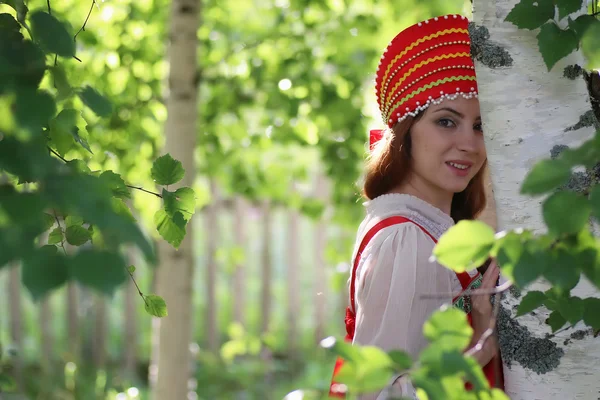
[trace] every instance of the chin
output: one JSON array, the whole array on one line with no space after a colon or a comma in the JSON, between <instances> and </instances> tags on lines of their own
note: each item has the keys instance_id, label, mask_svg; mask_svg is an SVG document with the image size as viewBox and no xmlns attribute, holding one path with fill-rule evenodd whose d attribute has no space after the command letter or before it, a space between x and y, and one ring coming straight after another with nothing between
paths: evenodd
<instances>
[{"instance_id":1,"label":"chin","mask_svg":"<svg viewBox=\"0 0 600 400\"><path fill-rule=\"evenodd\" d=\"M462 192L468 187L468 181L466 182L458 182L450 185L447 183L443 186L446 191L454 194Z\"/></svg>"}]
</instances>

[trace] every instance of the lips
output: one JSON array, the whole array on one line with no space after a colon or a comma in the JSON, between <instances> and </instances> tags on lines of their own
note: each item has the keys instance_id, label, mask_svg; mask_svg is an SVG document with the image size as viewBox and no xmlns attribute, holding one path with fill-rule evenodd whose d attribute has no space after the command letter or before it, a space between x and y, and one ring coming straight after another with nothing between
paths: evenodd
<instances>
[{"instance_id":1,"label":"lips","mask_svg":"<svg viewBox=\"0 0 600 400\"><path fill-rule=\"evenodd\" d=\"M452 161L447 161L446 164L453 173L458 176L462 177L467 176L473 164L472 162L459 160L450 160Z\"/></svg>"}]
</instances>

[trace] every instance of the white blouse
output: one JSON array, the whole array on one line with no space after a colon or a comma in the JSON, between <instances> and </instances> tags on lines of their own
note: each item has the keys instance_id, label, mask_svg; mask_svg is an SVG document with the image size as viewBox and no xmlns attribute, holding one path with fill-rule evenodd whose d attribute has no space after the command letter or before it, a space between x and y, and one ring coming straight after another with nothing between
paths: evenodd
<instances>
[{"instance_id":1,"label":"white blouse","mask_svg":"<svg viewBox=\"0 0 600 400\"><path fill-rule=\"evenodd\" d=\"M401 349L407 352L415 360L428 343L422 332L423 325L433 312L452 301L451 295L446 298L424 299L419 296L426 294L457 293L463 289L454 272L438 264L428 261L436 243L413 223L402 223L382 229L371 240L363 252L357 268L355 291L356 313L356 325L353 343L376 346L386 351ZM372 226L390 216L403 216L423 226L436 240L455 223L450 216L419 198L404 194L386 194L365 203L366 216L359 228L354 250L354 256L363 237ZM393 385L380 392L360 396L359 400L383 400L392 394L417 399L414 389L407 378L401 378ZM476 269L470 273L477 274Z\"/></svg>"}]
</instances>

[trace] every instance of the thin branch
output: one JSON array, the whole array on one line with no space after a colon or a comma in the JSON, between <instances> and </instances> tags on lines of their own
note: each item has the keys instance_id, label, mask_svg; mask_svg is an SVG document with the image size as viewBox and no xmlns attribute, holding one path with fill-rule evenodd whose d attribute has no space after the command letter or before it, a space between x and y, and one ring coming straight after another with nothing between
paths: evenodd
<instances>
[{"instance_id":1,"label":"thin branch","mask_svg":"<svg viewBox=\"0 0 600 400\"><path fill-rule=\"evenodd\" d=\"M140 296L144 301L144 302L147 306L148 304L144 295L140 289L137 283L134 278L132 273L131 273L128 268L127 270L138 292Z\"/></svg>"},{"instance_id":2,"label":"thin branch","mask_svg":"<svg viewBox=\"0 0 600 400\"><path fill-rule=\"evenodd\" d=\"M465 290L458 293L446 293L426 294L420 295L420 298L429 299L434 299L447 298L449 295L453 298L461 296L480 295L485 295L500 294L510 289L514 285L509 280L501 285L496 287L492 289L475 289Z\"/></svg>"},{"instance_id":3,"label":"thin branch","mask_svg":"<svg viewBox=\"0 0 600 400\"><path fill-rule=\"evenodd\" d=\"M51 4L50 5L50 0L47 0L47 2L48 14L52 15Z\"/></svg>"},{"instance_id":4,"label":"thin branch","mask_svg":"<svg viewBox=\"0 0 600 400\"><path fill-rule=\"evenodd\" d=\"M64 162L67 163L68 161L58 153L54 150L51 147L47 146L48 150L53 154Z\"/></svg>"},{"instance_id":5,"label":"thin branch","mask_svg":"<svg viewBox=\"0 0 600 400\"><path fill-rule=\"evenodd\" d=\"M62 232L63 232L59 219L56 213L56 210L53 210L53 213L58 226L61 231ZM63 238L60 243L61 246L65 255L66 257L67 255L66 250L64 244L64 238Z\"/></svg>"},{"instance_id":6,"label":"thin branch","mask_svg":"<svg viewBox=\"0 0 600 400\"><path fill-rule=\"evenodd\" d=\"M78 36L80 32L85 31L85 27L88 21L93 10L94 5L96 4L96 0L92 0L92 3L90 7L89 11L85 20L82 26L74 36L74 41L76 41L77 37ZM82 60L77 59L80 61Z\"/></svg>"},{"instance_id":7,"label":"thin branch","mask_svg":"<svg viewBox=\"0 0 600 400\"><path fill-rule=\"evenodd\" d=\"M163 197L161 194L147 190L141 187L138 187L130 185L126 185L126 187L133 189L136 189L142 191L146 193L151 194L160 198L164 198Z\"/></svg>"},{"instance_id":8,"label":"thin branch","mask_svg":"<svg viewBox=\"0 0 600 400\"><path fill-rule=\"evenodd\" d=\"M126 187L139 190L146 193L151 194L157 197L162 198L164 197L161 194L147 190L141 187L138 187L126 184ZM68 161L58 153L54 150L51 147L47 146L48 150L53 154L64 162L67 163Z\"/></svg>"}]
</instances>

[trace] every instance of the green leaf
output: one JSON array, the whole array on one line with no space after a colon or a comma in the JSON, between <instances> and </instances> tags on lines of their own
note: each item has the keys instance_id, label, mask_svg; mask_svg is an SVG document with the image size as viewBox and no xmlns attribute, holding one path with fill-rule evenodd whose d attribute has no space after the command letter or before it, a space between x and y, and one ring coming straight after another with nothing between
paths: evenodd
<instances>
[{"instance_id":1,"label":"green leaf","mask_svg":"<svg viewBox=\"0 0 600 400\"><path fill-rule=\"evenodd\" d=\"M551 327L553 334L565 325L567 321L566 320L561 314L559 311L553 311L549 316L546 321L546 323Z\"/></svg>"},{"instance_id":2,"label":"green leaf","mask_svg":"<svg viewBox=\"0 0 600 400\"><path fill-rule=\"evenodd\" d=\"M77 125L81 117L80 111L69 108L65 108L55 118L50 121L50 138L59 153L63 155L73 147L74 141L73 142L77 129Z\"/></svg>"},{"instance_id":3,"label":"green leaf","mask_svg":"<svg viewBox=\"0 0 600 400\"><path fill-rule=\"evenodd\" d=\"M514 266L512 273L514 281L519 287L523 288L541 276L544 272L548 263L546 259L548 256L543 252L532 252L524 249L516 264Z\"/></svg>"},{"instance_id":4,"label":"green leaf","mask_svg":"<svg viewBox=\"0 0 600 400\"><path fill-rule=\"evenodd\" d=\"M57 244L62 242L63 238L63 232L61 228L60 227L56 227L49 235L48 240L48 244L51 245Z\"/></svg>"},{"instance_id":5,"label":"green leaf","mask_svg":"<svg viewBox=\"0 0 600 400\"><path fill-rule=\"evenodd\" d=\"M569 28L574 31L579 41L581 41L585 33L590 26L598 22L594 17L590 15L585 14L581 15L574 20L570 18L568 19L569 23Z\"/></svg>"},{"instance_id":6,"label":"green leaf","mask_svg":"<svg viewBox=\"0 0 600 400\"><path fill-rule=\"evenodd\" d=\"M571 325L575 325L578 322L583 319L584 311L584 303L582 299L578 297L573 297L566 299L557 302L559 312Z\"/></svg>"},{"instance_id":7,"label":"green leaf","mask_svg":"<svg viewBox=\"0 0 600 400\"><path fill-rule=\"evenodd\" d=\"M136 268L134 265L130 265L127 269L130 274L133 274L135 272Z\"/></svg>"},{"instance_id":8,"label":"green leaf","mask_svg":"<svg viewBox=\"0 0 600 400\"><path fill-rule=\"evenodd\" d=\"M115 173L111 170L107 170L102 173L99 178L109 187L115 197L122 198L130 198L131 194L129 189L122 178L119 174Z\"/></svg>"},{"instance_id":9,"label":"green leaf","mask_svg":"<svg viewBox=\"0 0 600 400\"><path fill-rule=\"evenodd\" d=\"M508 232L505 236L498 240L497 261L503 275L513 282L515 280L513 275L514 269L518 262L524 249L524 244L521 235L514 232Z\"/></svg>"},{"instance_id":10,"label":"green leaf","mask_svg":"<svg viewBox=\"0 0 600 400\"><path fill-rule=\"evenodd\" d=\"M96 91L96 90L89 86L85 86L78 94L81 99L85 105L91 109L97 116L101 117L105 117L109 116L112 112L112 105L109 100L104 97Z\"/></svg>"},{"instance_id":11,"label":"green leaf","mask_svg":"<svg viewBox=\"0 0 600 400\"><path fill-rule=\"evenodd\" d=\"M68 227L76 225L81 226L83 223L84 222L82 218L78 216L70 215L66 217L65 222L66 226Z\"/></svg>"},{"instance_id":12,"label":"green leaf","mask_svg":"<svg viewBox=\"0 0 600 400\"><path fill-rule=\"evenodd\" d=\"M54 53L64 57L73 57L75 54L75 43L72 36L68 32L65 26L58 19L44 11L36 11L30 15L32 33L37 41L39 41L43 48L48 52Z\"/></svg>"},{"instance_id":13,"label":"green leaf","mask_svg":"<svg viewBox=\"0 0 600 400\"><path fill-rule=\"evenodd\" d=\"M581 272L578 268L581 261L578 259L577 254L573 254L564 249L560 249L550 256L544 259L548 261L547 266L544 272L544 277L553 285L555 289L562 291L569 291L575 287L579 281Z\"/></svg>"},{"instance_id":14,"label":"green leaf","mask_svg":"<svg viewBox=\"0 0 600 400\"><path fill-rule=\"evenodd\" d=\"M186 233L186 222L181 212L176 212L173 216L169 216L165 210L161 209L154 214L154 222L159 233L166 241L176 248L179 247Z\"/></svg>"},{"instance_id":15,"label":"green leaf","mask_svg":"<svg viewBox=\"0 0 600 400\"><path fill-rule=\"evenodd\" d=\"M191 188L183 187L178 189L174 192L170 192L165 189L162 190L162 194L164 202L164 209L169 216L173 218L176 212L180 212L187 223L190 220L195 211L195 193Z\"/></svg>"},{"instance_id":16,"label":"green leaf","mask_svg":"<svg viewBox=\"0 0 600 400\"><path fill-rule=\"evenodd\" d=\"M565 234L575 234L581 231L588 223L592 208L590 204L586 198L574 192L568 191L561 191L553 194L544 201L542 208L544 220L550 232L558 236Z\"/></svg>"},{"instance_id":17,"label":"green leaf","mask_svg":"<svg viewBox=\"0 0 600 400\"><path fill-rule=\"evenodd\" d=\"M168 314L167 307L165 301L162 297L152 294L144 296L145 305L145 309L147 312L149 314L156 317L166 317Z\"/></svg>"},{"instance_id":18,"label":"green leaf","mask_svg":"<svg viewBox=\"0 0 600 400\"><path fill-rule=\"evenodd\" d=\"M105 294L112 295L119 285L123 283L127 277L126 272L126 265L122 257L118 254L106 251L102 251L93 249L81 250L74 256L69 265L70 276L82 284Z\"/></svg>"},{"instance_id":19,"label":"green leaf","mask_svg":"<svg viewBox=\"0 0 600 400\"><path fill-rule=\"evenodd\" d=\"M588 69L600 69L600 51L598 48L598 39L600 36L600 21L595 20L588 28L583 35L581 41L581 45L582 51L588 63Z\"/></svg>"},{"instance_id":20,"label":"green leaf","mask_svg":"<svg viewBox=\"0 0 600 400\"><path fill-rule=\"evenodd\" d=\"M545 294L539 291L529 291L524 297L519 305L517 309L517 317L528 313L534 310L543 304L546 298Z\"/></svg>"},{"instance_id":21,"label":"green leaf","mask_svg":"<svg viewBox=\"0 0 600 400\"><path fill-rule=\"evenodd\" d=\"M566 183L569 179L571 175L571 171L569 166L561 160L542 160L535 164L526 177L521 188L521 194L532 195L539 195L553 190Z\"/></svg>"},{"instance_id":22,"label":"green leaf","mask_svg":"<svg viewBox=\"0 0 600 400\"><path fill-rule=\"evenodd\" d=\"M51 291L63 285L68 279L67 259L57 253L56 247L52 245L47 245L37 249L29 254L23 259L22 279L23 284L31 294L34 300L38 300Z\"/></svg>"},{"instance_id":23,"label":"green leaf","mask_svg":"<svg viewBox=\"0 0 600 400\"><path fill-rule=\"evenodd\" d=\"M409 354L404 351L400 350L393 350L388 352L390 358L394 364L395 369L400 371L408 369L412 366L412 359Z\"/></svg>"},{"instance_id":24,"label":"green leaf","mask_svg":"<svg viewBox=\"0 0 600 400\"><path fill-rule=\"evenodd\" d=\"M41 129L47 125L56 112L56 106L54 100L50 94L45 91L41 91L25 89L21 89L17 93L15 108L15 114L16 120L21 127L37 135Z\"/></svg>"},{"instance_id":25,"label":"green leaf","mask_svg":"<svg viewBox=\"0 0 600 400\"><path fill-rule=\"evenodd\" d=\"M468 323L466 314L454 307L435 312L424 325L423 330L424 335L429 341L441 344L444 350L454 350L463 351L469 343L473 334L473 330Z\"/></svg>"},{"instance_id":26,"label":"green leaf","mask_svg":"<svg viewBox=\"0 0 600 400\"><path fill-rule=\"evenodd\" d=\"M570 14L574 13L582 9L583 0L556 0L557 5L559 12L559 19L563 19Z\"/></svg>"},{"instance_id":27,"label":"green leaf","mask_svg":"<svg viewBox=\"0 0 600 400\"><path fill-rule=\"evenodd\" d=\"M56 222L55 217L47 213L45 213L43 214L44 222L44 231L46 231L50 229L55 223Z\"/></svg>"},{"instance_id":28,"label":"green leaf","mask_svg":"<svg viewBox=\"0 0 600 400\"><path fill-rule=\"evenodd\" d=\"M129 220L133 222L136 222L136 220L127 204L121 199L119 198L114 197L110 200L112 200L113 209L117 214L125 217Z\"/></svg>"},{"instance_id":29,"label":"green leaf","mask_svg":"<svg viewBox=\"0 0 600 400\"><path fill-rule=\"evenodd\" d=\"M583 299L584 309L583 319L586 325L590 326L596 331L600 330L600 298L587 298Z\"/></svg>"},{"instance_id":30,"label":"green leaf","mask_svg":"<svg viewBox=\"0 0 600 400\"><path fill-rule=\"evenodd\" d=\"M172 158L170 154L165 154L154 161L151 171L151 177L158 185L171 185L176 183L183 179L185 172L181 162Z\"/></svg>"},{"instance_id":31,"label":"green leaf","mask_svg":"<svg viewBox=\"0 0 600 400\"><path fill-rule=\"evenodd\" d=\"M332 336L320 341L320 346L331 351L336 355L349 362L355 363L359 363L362 359L362 354L357 346L353 346L352 343L337 339Z\"/></svg>"},{"instance_id":32,"label":"green leaf","mask_svg":"<svg viewBox=\"0 0 600 400\"><path fill-rule=\"evenodd\" d=\"M554 18L555 12L554 4L552 0L522 0L510 11L505 20L514 24L519 28L532 30L541 26L549 20Z\"/></svg>"},{"instance_id":33,"label":"green leaf","mask_svg":"<svg viewBox=\"0 0 600 400\"><path fill-rule=\"evenodd\" d=\"M68 97L73 93L73 89L69 83L63 66L59 64L55 66L50 69L53 79L53 84L57 91L56 101L60 101Z\"/></svg>"},{"instance_id":34,"label":"green leaf","mask_svg":"<svg viewBox=\"0 0 600 400\"><path fill-rule=\"evenodd\" d=\"M553 22L549 22L543 25L538 35L537 34L539 48L545 63L549 72L557 62L577 49L579 42L577 36L573 30L562 30Z\"/></svg>"},{"instance_id":35,"label":"green leaf","mask_svg":"<svg viewBox=\"0 0 600 400\"><path fill-rule=\"evenodd\" d=\"M68 243L74 246L80 246L87 242L87 241L91 239L91 233L87 229L80 225L71 225L73 226L68 226L65 232L65 236Z\"/></svg>"},{"instance_id":36,"label":"green leaf","mask_svg":"<svg viewBox=\"0 0 600 400\"><path fill-rule=\"evenodd\" d=\"M462 220L448 230L439 240L433 251L433 254L439 263L457 272L463 272L477 267L486 261L495 242L494 232L488 225L480 221Z\"/></svg>"}]
</instances>

